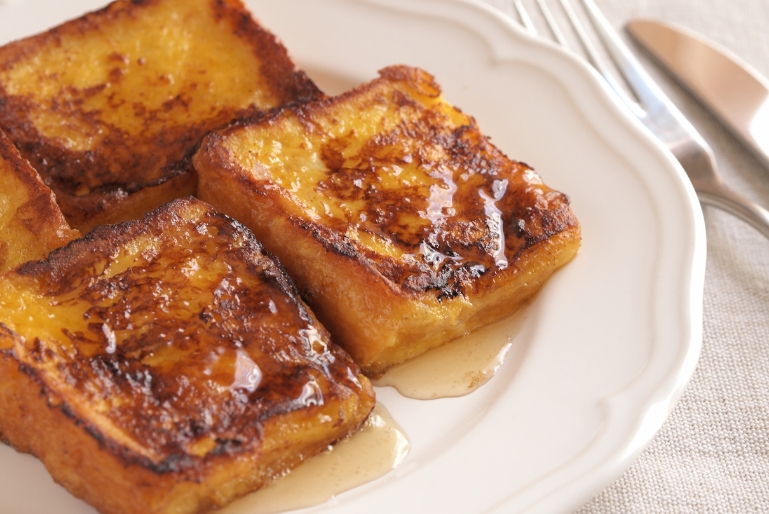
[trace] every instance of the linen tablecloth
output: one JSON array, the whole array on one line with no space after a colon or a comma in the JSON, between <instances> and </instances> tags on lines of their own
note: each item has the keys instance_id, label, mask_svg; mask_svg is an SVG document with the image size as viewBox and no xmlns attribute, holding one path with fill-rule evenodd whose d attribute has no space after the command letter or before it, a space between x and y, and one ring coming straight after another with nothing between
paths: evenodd
<instances>
[{"instance_id":1,"label":"linen tablecloth","mask_svg":"<svg viewBox=\"0 0 769 514\"><path fill-rule=\"evenodd\" d=\"M730 513L769 512L769 240L741 221L721 211L704 206L708 251L704 297L703 349L694 376L670 417L643 453L618 480L580 509L577 514L620 513ZM637 16L679 23L697 31L740 56L765 76L769 76L769 2L762 0L594 0L627 41L624 24ZM724 181L745 196L769 209L769 171L702 107L641 52L636 52L655 78L714 149ZM496 7L513 14L510 1L486 0ZM536 13L534 1L524 0L524 6ZM561 19L556 1L548 4Z\"/></svg>"}]
</instances>

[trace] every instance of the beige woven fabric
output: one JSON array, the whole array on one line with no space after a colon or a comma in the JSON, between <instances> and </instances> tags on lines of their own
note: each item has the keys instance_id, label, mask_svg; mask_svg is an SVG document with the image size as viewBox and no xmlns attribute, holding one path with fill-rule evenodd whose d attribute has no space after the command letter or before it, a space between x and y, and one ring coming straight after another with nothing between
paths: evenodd
<instances>
[{"instance_id":1,"label":"beige woven fabric","mask_svg":"<svg viewBox=\"0 0 769 514\"><path fill-rule=\"evenodd\" d=\"M743 222L716 209L705 207L708 253L704 303L704 337L700 360L692 381L664 426L635 463L615 482L577 512L581 514L626 513L769 513L769 241ZM637 17L660 19L682 24L725 46L769 78L769 0L594 0L616 28L622 30L626 22ZM713 147L725 182L746 196L769 208L769 171L708 113L641 53L652 74ZM504 0L487 0L490 4L512 13L511 3ZM522 0L537 22L535 0ZM546 0L557 16L561 17L557 0Z\"/></svg>"}]
</instances>

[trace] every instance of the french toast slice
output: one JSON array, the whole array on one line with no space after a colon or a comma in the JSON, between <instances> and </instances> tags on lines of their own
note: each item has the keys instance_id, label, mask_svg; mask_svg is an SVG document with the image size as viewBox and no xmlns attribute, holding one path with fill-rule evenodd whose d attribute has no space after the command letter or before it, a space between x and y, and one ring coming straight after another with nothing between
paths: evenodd
<instances>
[{"instance_id":1,"label":"french toast slice","mask_svg":"<svg viewBox=\"0 0 769 514\"><path fill-rule=\"evenodd\" d=\"M309 78L294 65L281 43L252 17L240 0L119 0L103 8L29 38L10 43L0 48L0 126L55 192L63 213L72 226L85 232L97 225L134 219L172 199L194 194L197 180L188 162L205 133L232 120L283 104L316 98L322 94Z\"/></svg>"},{"instance_id":2,"label":"french toast slice","mask_svg":"<svg viewBox=\"0 0 769 514\"><path fill-rule=\"evenodd\" d=\"M38 174L20 154L1 129L0 132L0 274L28 261L43 259L53 250L62 246L79 236L79 232L70 228L56 203L53 193L42 181Z\"/></svg>"},{"instance_id":3,"label":"french toast slice","mask_svg":"<svg viewBox=\"0 0 769 514\"><path fill-rule=\"evenodd\" d=\"M566 196L549 188L529 166L509 159L483 136L474 120L447 103L433 77L420 69L394 65L381 71L379 78L339 96L276 111L257 121L209 134L192 161L199 175L199 197L247 225L270 252L275 253L291 274L315 314L369 376L377 377L390 367L509 314L531 297L554 271L575 256L581 243L580 227Z\"/></svg>"},{"instance_id":4,"label":"french toast slice","mask_svg":"<svg viewBox=\"0 0 769 514\"><path fill-rule=\"evenodd\" d=\"M375 404L372 386L345 352L330 342L328 334L300 299L290 278L246 228L193 198L176 200L139 220L99 228L51 254L48 259L29 263L0 276L0 431L15 448L38 456L56 481L106 514L195 513L218 507L254 489L359 428Z\"/></svg>"}]
</instances>

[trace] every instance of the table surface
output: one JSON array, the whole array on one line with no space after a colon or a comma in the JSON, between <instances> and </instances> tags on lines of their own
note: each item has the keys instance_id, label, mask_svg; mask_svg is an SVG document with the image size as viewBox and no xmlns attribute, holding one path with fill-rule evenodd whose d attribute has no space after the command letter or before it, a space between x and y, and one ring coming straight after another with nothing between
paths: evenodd
<instances>
[{"instance_id":1,"label":"table surface","mask_svg":"<svg viewBox=\"0 0 769 514\"><path fill-rule=\"evenodd\" d=\"M641 512L690 513L769 512L769 240L741 221L721 211L704 206L707 238L707 263L704 296L703 344L700 360L690 384L666 423L642 454L618 480L576 512L583 514ZM769 78L769 3L764 0L594 0L614 26L624 34L624 23L639 17L664 20L681 24L698 31L741 57ZM769 208L769 168L764 167L720 123L644 55L636 52L659 83L714 149L724 181L745 196ZM485 0L511 13L510 1ZM526 7L536 13L534 0L522 0ZM560 18L556 0L546 0Z\"/></svg>"}]
</instances>

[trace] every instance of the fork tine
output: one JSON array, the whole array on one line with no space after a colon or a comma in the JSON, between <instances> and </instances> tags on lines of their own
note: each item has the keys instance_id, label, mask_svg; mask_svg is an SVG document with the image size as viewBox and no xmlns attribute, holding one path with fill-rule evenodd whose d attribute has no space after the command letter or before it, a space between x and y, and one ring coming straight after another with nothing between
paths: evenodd
<instances>
[{"instance_id":1,"label":"fork tine","mask_svg":"<svg viewBox=\"0 0 769 514\"><path fill-rule=\"evenodd\" d=\"M606 65L604 60L599 53L583 25L580 21L568 0L560 0L560 3L585 52L589 62L604 78L609 85L622 100L633 110L635 114L639 114L639 107L635 99L631 98L626 91L617 80L615 76ZM590 17L592 22L594 13Z\"/></svg>"},{"instance_id":2,"label":"fork tine","mask_svg":"<svg viewBox=\"0 0 769 514\"><path fill-rule=\"evenodd\" d=\"M603 75L608 75L608 70L605 66L596 49L582 24L577 17L575 12L568 1L560 0L560 3L569 21L586 53L589 62Z\"/></svg>"},{"instance_id":3,"label":"fork tine","mask_svg":"<svg viewBox=\"0 0 769 514\"><path fill-rule=\"evenodd\" d=\"M563 34L560 30L550 10L544 0L536 0L540 11L543 15L548 26L555 39L562 47L566 48L568 44Z\"/></svg>"},{"instance_id":4,"label":"fork tine","mask_svg":"<svg viewBox=\"0 0 769 514\"><path fill-rule=\"evenodd\" d=\"M598 35L610 56L617 66L628 84L642 104L650 109L670 109L670 103L663 100L666 96L656 85L637 59L630 51L605 17L592 0L581 0L586 12Z\"/></svg>"},{"instance_id":5,"label":"fork tine","mask_svg":"<svg viewBox=\"0 0 769 514\"><path fill-rule=\"evenodd\" d=\"M514 4L521 22L524 27L533 35L537 35L537 31L535 26L521 2L521 0L515 0Z\"/></svg>"}]
</instances>

